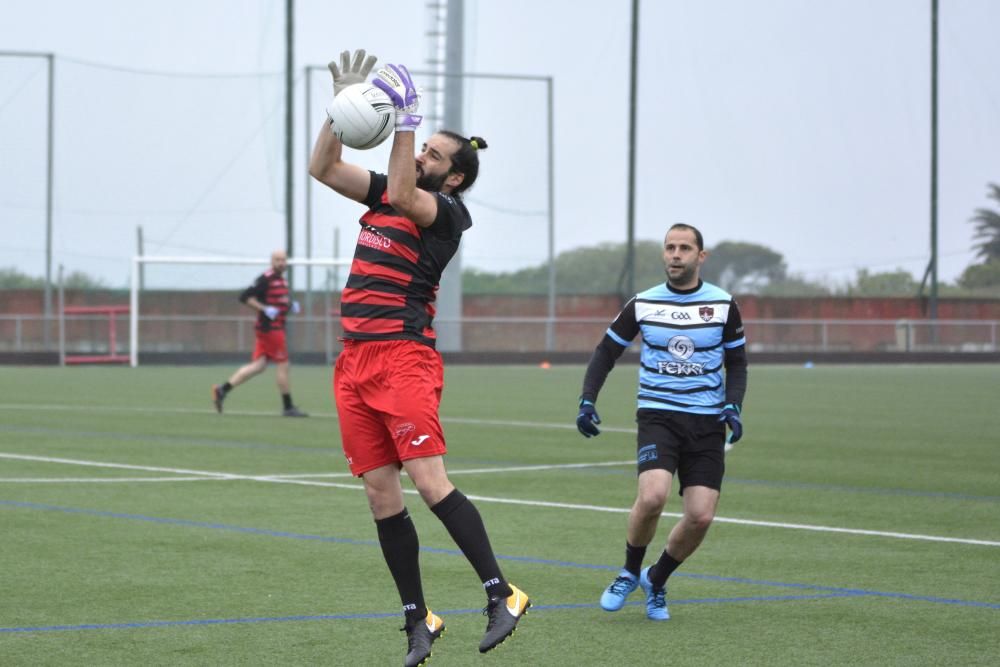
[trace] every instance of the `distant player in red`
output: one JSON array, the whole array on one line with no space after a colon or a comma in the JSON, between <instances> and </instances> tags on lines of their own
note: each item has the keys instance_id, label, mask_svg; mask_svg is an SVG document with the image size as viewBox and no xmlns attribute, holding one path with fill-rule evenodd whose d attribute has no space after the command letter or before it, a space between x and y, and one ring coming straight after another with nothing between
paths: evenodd
<instances>
[{"instance_id":1,"label":"distant player in red","mask_svg":"<svg viewBox=\"0 0 1000 667\"><path fill-rule=\"evenodd\" d=\"M287 257L285 251L277 250L271 254L271 267L257 278L254 283L241 293L239 300L259 313L255 325L256 341L251 362L241 367L224 384L212 386L213 402L218 412L222 413L224 400L231 390L264 371L269 361L276 363L276 380L283 402L283 417L304 417L309 415L296 408L291 399L289 380L289 364L285 333L286 316L288 312L298 313L298 303L290 300L288 286L284 276L287 265Z\"/></svg>"},{"instance_id":2,"label":"distant player in red","mask_svg":"<svg viewBox=\"0 0 1000 667\"><path fill-rule=\"evenodd\" d=\"M443 368L432 323L435 297L442 272L458 248L463 233L472 221L460 195L476 181L484 140L441 130L429 137L416 157L414 133L422 118L415 115L419 98L405 67L387 65L372 82L389 94L396 108L395 129L387 176L342 161L342 144L325 123L315 143L309 174L340 194L366 206L349 277L340 302L345 347L335 363L334 388L344 452L352 473L362 478L384 556L402 600L409 648L403 665L422 665L444 628L443 621L426 607L421 583L417 532L404 504L400 475L403 467L428 506L447 529L480 578L487 596L487 630L479 645L480 652L489 651L508 638L530 604L527 596L503 578L477 507L450 483L443 461L446 448L438 413L443 384ZM351 63L349 52L341 54L341 68L331 62L335 92L364 80L376 61L359 50Z\"/></svg>"}]
</instances>

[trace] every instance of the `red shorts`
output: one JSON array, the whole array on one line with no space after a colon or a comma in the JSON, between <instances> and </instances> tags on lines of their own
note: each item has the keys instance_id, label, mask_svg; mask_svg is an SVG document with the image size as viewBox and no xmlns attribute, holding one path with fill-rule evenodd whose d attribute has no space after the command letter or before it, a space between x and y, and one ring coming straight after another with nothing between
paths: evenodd
<instances>
[{"instance_id":1,"label":"red shorts","mask_svg":"<svg viewBox=\"0 0 1000 667\"><path fill-rule=\"evenodd\" d=\"M333 381L334 395L340 423L342 446L352 474L358 476L379 467L412 459L446 454L446 446L438 414L443 385L443 363L437 351L419 342L404 340L376 341L358 341L348 340L336 361Z\"/></svg>"},{"instance_id":2,"label":"red shorts","mask_svg":"<svg viewBox=\"0 0 1000 667\"><path fill-rule=\"evenodd\" d=\"M288 357L285 332L284 330L274 330L266 332L256 332L256 342L252 357L252 361L264 356L271 361L279 363L287 361Z\"/></svg>"}]
</instances>

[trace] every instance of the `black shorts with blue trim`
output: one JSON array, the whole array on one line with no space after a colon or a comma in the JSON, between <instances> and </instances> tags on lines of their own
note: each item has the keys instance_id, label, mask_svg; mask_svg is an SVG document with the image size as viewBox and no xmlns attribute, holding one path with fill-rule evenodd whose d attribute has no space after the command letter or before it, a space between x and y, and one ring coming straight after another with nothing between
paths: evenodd
<instances>
[{"instance_id":1,"label":"black shorts with blue trim","mask_svg":"<svg viewBox=\"0 0 1000 667\"><path fill-rule=\"evenodd\" d=\"M672 474L677 473L681 496L686 486L704 486L720 491L725 469L724 449L725 437L725 423L718 421L718 415L705 415L672 410L662 410L642 408L636 412L637 431L637 464L638 472L655 469L664 469Z\"/></svg>"}]
</instances>

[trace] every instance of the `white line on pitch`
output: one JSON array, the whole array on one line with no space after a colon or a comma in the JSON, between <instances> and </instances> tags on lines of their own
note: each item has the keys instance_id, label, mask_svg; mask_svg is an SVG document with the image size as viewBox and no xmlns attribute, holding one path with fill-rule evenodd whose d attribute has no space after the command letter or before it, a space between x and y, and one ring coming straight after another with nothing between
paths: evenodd
<instances>
[{"instance_id":1,"label":"white line on pitch","mask_svg":"<svg viewBox=\"0 0 1000 667\"><path fill-rule=\"evenodd\" d=\"M0 478L0 483L30 483L34 484L57 483L144 483L190 481L213 481L214 478L205 476L187 477L174 476L170 477L148 477L132 478L124 477L102 478Z\"/></svg>"},{"instance_id":2,"label":"white line on pitch","mask_svg":"<svg viewBox=\"0 0 1000 667\"><path fill-rule=\"evenodd\" d=\"M201 409L150 407L82 406L47 404L0 404L0 410L30 410L104 412L112 413L116 412L139 413L182 414L186 415L205 414L215 414L213 409ZM448 417L443 416L440 421L447 423L481 426L506 426L524 428L537 428L563 430L576 430L575 423L555 423ZM278 412L244 411L232 411L227 409L228 416L261 417L278 416ZM635 433L635 427L618 427L602 425L601 430L605 432L620 433ZM310 412L311 417L337 420L336 413Z\"/></svg>"},{"instance_id":3,"label":"white line on pitch","mask_svg":"<svg viewBox=\"0 0 1000 667\"><path fill-rule=\"evenodd\" d=\"M628 460L624 461L615 461L584 463L535 465L503 467L495 467L460 469L448 469L448 475L520 472L524 472L605 467L635 466L635 460ZM318 478L326 479L331 478L353 477L352 472L344 473L314 473L280 474L273 475L271 477L285 479Z\"/></svg>"},{"instance_id":4,"label":"white line on pitch","mask_svg":"<svg viewBox=\"0 0 1000 667\"><path fill-rule=\"evenodd\" d=\"M208 478L226 480L239 480L358 490L363 490L363 485L315 481L268 476L252 476L218 472L143 466L14 454L0 453L0 458L87 466L162 472L173 472L186 475L201 475ZM1000 547L1000 541L983 540L882 531L732 518L716 517L715 522L740 525L857 535L947 543ZM538 507L614 513L628 513L630 509L590 505L469 495L470 499L493 503ZM664 511L663 516L679 518L682 514ZM404 488L404 493L416 495L417 491Z\"/></svg>"}]
</instances>

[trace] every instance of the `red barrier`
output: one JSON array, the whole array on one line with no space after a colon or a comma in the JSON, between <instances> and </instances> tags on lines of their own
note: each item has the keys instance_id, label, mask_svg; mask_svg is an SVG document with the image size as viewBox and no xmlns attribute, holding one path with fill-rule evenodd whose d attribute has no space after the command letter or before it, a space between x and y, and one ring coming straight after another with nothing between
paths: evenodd
<instances>
[{"instance_id":1,"label":"red barrier","mask_svg":"<svg viewBox=\"0 0 1000 667\"><path fill-rule=\"evenodd\" d=\"M109 353L104 355L65 355L64 360L66 364L106 363L129 363L130 359L129 355L116 354L115 316L123 314L127 315L130 311L129 306L119 305L108 305L106 306L65 306L63 310L65 315L80 314L106 314L108 319L108 327Z\"/></svg>"}]
</instances>

